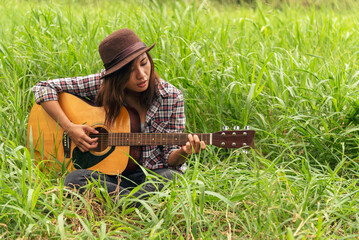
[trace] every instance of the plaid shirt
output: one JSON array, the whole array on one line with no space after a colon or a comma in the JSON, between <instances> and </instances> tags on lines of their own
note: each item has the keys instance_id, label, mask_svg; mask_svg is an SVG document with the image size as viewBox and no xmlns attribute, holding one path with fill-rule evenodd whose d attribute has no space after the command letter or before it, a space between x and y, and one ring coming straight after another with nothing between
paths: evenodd
<instances>
[{"instance_id":1,"label":"plaid shirt","mask_svg":"<svg viewBox=\"0 0 359 240\"><path fill-rule=\"evenodd\" d=\"M180 90L169 83L161 79L156 89L156 97L147 111L146 120L144 128L144 133L159 133L184 132L185 128L185 120L183 96ZM70 93L80 97L86 98L93 102L94 102L103 80L99 78L104 74L104 70L100 73L82 77L62 78L39 82L32 88L35 95L35 101L39 104L46 101L54 100L58 100L58 94L64 92ZM175 145L173 146L142 146L142 165L147 168L152 169L164 168L168 167L168 158L170 153L179 148L179 147Z\"/></svg>"}]
</instances>

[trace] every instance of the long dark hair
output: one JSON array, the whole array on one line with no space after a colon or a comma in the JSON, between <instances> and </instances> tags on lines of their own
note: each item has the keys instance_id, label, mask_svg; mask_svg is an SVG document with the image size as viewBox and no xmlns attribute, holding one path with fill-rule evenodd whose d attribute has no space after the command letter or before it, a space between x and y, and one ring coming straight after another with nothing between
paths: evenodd
<instances>
[{"instance_id":1,"label":"long dark hair","mask_svg":"<svg viewBox=\"0 0 359 240\"><path fill-rule=\"evenodd\" d=\"M110 75L105 78L104 79L95 101L97 106L103 106L106 114L105 120L105 124L109 127L113 124L120 113L122 105L124 104L125 94L125 87L130 78L131 68L135 60L133 60L117 71ZM155 88L159 78L157 73L155 72L154 67L153 61L149 53L146 53L151 64L151 70L148 89L143 92L139 95L140 100L140 104L147 109L151 104L155 96Z\"/></svg>"}]
</instances>

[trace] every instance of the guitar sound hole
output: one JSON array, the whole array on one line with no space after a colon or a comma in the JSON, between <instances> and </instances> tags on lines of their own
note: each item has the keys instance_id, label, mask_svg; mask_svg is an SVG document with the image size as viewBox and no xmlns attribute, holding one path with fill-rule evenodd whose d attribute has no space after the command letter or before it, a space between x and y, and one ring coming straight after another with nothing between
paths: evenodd
<instances>
[{"instance_id":1,"label":"guitar sound hole","mask_svg":"<svg viewBox=\"0 0 359 240\"><path fill-rule=\"evenodd\" d=\"M101 152L105 150L108 146L108 133L106 129L101 127L97 127L95 128L99 133L100 134L95 134L91 133L88 135L92 138L94 138L98 137L98 143L97 147L92 150L96 152Z\"/></svg>"}]
</instances>

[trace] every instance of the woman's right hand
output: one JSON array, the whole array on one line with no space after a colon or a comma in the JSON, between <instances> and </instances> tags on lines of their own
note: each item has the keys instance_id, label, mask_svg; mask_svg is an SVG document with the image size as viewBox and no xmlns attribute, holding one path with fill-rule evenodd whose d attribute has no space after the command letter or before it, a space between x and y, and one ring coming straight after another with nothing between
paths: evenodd
<instances>
[{"instance_id":1,"label":"woman's right hand","mask_svg":"<svg viewBox=\"0 0 359 240\"><path fill-rule=\"evenodd\" d=\"M90 138L88 133L92 133L97 134L98 132L93 128L89 126L85 125L81 125L72 123L66 115L62 109L57 99L52 101L47 101L40 104L48 114L57 122L58 122L63 129L68 135L77 147L83 152L88 151L97 147L98 138Z\"/></svg>"},{"instance_id":2,"label":"woman's right hand","mask_svg":"<svg viewBox=\"0 0 359 240\"><path fill-rule=\"evenodd\" d=\"M82 125L71 123L67 128L67 133L68 135L77 147L83 152L84 152L88 151L97 147L98 143L98 138L90 138L88 134L89 133L93 133L97 135L98 131L91 127L86 125Z\"/></svg>"}]
</instances>

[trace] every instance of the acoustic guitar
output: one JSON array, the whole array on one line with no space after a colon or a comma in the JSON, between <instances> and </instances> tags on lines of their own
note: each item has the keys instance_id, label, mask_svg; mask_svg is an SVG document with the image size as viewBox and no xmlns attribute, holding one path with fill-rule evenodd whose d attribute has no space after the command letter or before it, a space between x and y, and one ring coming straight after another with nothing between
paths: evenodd
<instances>
[{"instance_id":1,"label":"acoustic guitar","mask_svg":"<svg viewBox=\"0 0 359 240\"><path fill-rule=\"evenodd\" d=\"M187 133L140 133L140 122L139 115L134 109L123 107L113 126L110 130L104 125L105 113L103 107L98 107L94 106L82 99L67 93L61 93L59 96L59 103L65 113L72 122L76 124L86 124L96 129L100 133L96 134L90 134L90 138L98 137L98 148L87 152L82 152L73 144L71 144L71 140L61 128L58 123L51 118L43 109L40 105L34 104L30 113L27 130L28 142L27 146L34 149L36 162L48 162L46 168L51 168L59 169L64 166L70 171L77 169L85 169L96 170L111 175L123 173L125 171L132 171L138 166L133 160L139 161L141 152L141 146L148 145L184 145L188 140ZM242 148L254 147L255 130L236 130L234 131L222 131L214 133L195 133L208 145L214 145L218 147L229 148ZM52 164L53 160L60 164Z\"/></svg>"}]
</instances>

